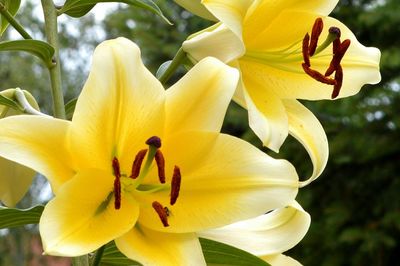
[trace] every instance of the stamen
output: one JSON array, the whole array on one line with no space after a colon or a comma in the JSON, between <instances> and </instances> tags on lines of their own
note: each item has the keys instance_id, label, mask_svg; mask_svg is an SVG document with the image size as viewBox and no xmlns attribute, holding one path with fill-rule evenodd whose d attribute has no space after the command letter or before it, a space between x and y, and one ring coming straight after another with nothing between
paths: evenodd
<instances>
[{"instance_id":1,"label":"stamen","mask_svg":"<svg viewBox=\"0 0 400 266\"><path fill-rule=\"evenodd\" d=\"M142 163L146 155L147 151L147 149L142 149L144 150L140 150L136 156L132 165L132 168L130 178L136 179L139 176Z\"/></svg>"},{"instance_id":2,"label":"stamen","mask_svg":"<svg viewBox=\"0 0 400 266\"><path fill-rule=\"evenodd\" d=\"M316 50L318 42L319 36L321 35L323 28L323 22L321 18L317 18L314 23L311 35L311 38L309 48L309 55L312 56L313 56Z\"/></svg>"},{"instance_id":3,"label":"stamen","mask_svg":"<svg viewBox=\"0 0 400 266\"><path fill-rule=\"evenodd\" d=\"M342 87L343 77L343 71L341 65L338 65L338 69L337 67L335 74L335 79L337 83L338 84L334 85L334 89L332 93L331 98L334 99L339 95L341 87Z\"/></svg>"},{"instance_id":4,"label":"stamen","mask_svg":"<svg viewBox=\"0 0 400 266\"><path fill-rule=\"evenodd\" d=\"M166 210L159 202L155 201L152 204L153 209L156 211L164 227L168 227L169 226L168 221L168 214Z\"/></svg>"},{"instance_id":5,"label":"stamen","mask_svg":"<svg viewBox=\"0 0 400 266\"><path fill-rule=\"evenodd\" d=\"M325 76L330 76L340 65L340 63L350 45L351 42L348 38L341 43L340 43L340 39L339 42L340 44L336 48L334 45L333 57L328 68L325 73Z\"/></svg>"},{"instance_id":6,"label":"stamen","mask_svg":"<svg viewBox=\"0 0 400 266\"><path fill-rule=\"evenodd\" d=\"M166 180L165 175L165 160L163 155L161 151L159 150L157 150L155 156L155 160L157 165L158 171L158 175L160 183L164 184Z\"/></svg>"},{"instance_id":7,"label":"stamen","mask_svg":"<svg viewBox=\"0 0 400 266\"><path fill-rule=\"evenodd\" d=\"M319 72L315 70L314 70L309 67L304 63L302 65L303 69L309 76L322 83L330 85L336 85L336 80L331 78L329 78L325 76Z\"/></svg>"},{"instance_id":8,"label":"stamen","mask_svg":"<svg viewBox=\"0 0 400 266\"><path fill-rule=\"evenodd\" d=\"M311 66L310 62L309 49L309 43L310 37L308 33L307 32L303 40L302 47L302 51L304 63L309 67Z\"/></svg>"},{"instance_id":9,"label":"stamen","mask_svg":"<svg viewBox=\"0 0 400 266\"><path fill-rule=\"evenodd\" d=\"M115 198L114 202L114 206L116 210L120 209L121 205L121 185L120 178L116 176L114 182L114 198Z\"/></svg>"},{"instance_id":10,"label":"stamen","mask_svg":"<svg viewBox=\"0 0 400 266\"><path fill-rule=\"evenodd\" d=\"M112 166L115 177L114 182L114 196L115 200L114 201L114 206L116 210L120 209L121 205L121 184L120 179L121 175L120 171L120 167L118 159L115 156L112 161Z\"/></svg>"},{"instance_id":11,"label":"stamen","mask_svg":"<svg viewBox=\"0 0 400 266\"><path fill-rule=\"evenodd\" d=\"M146 142L147 145L153 146L157 148L157 149L161 147L161 140L160 138L156 136L153 136L149 138Z\"/></svg>"},{"instance_id":12,"label":"stamen","mask_svg":"<svg viewBox=\"0 0 400 266\"><path fill-rule=\"evenodd\" d=\"M181 184L181 175L179 167L175 166L171 183L170 203L172 205L174 205L176 202L179 195L180 188Z\"/></svg>"}]
</instances>

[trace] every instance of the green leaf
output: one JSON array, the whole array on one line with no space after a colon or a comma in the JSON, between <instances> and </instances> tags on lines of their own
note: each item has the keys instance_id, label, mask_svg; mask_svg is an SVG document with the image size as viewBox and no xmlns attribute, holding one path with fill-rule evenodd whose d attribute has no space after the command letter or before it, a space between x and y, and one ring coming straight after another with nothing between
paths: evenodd
<instances>
[{"instance_id":1,"label":"green leaf","mask_svg":"<svg viewBox=\"0 0 400 266\"><path fill-rule=\"evenodd\" d=\"M219 265L242 266L246 266L250 265L255 266L268 266L269 264L261 259L247 252L231 246L222 243L207 239L201 238L200 237L200 241L207 265Z\"/></svg>"},{"instance_id":2,"label":"green leaf","mask_svg":"<svg viewBox=\"0 0 400 266\"><path fill-rule=\"evenodd\" d=\"M112 242L108 243L105 248L101 260L101 265L104 266L117 266L121 265L121 266L125 265L134 266L138 266L142 265L138 262L129 259L119 251L114 242L113 240Z\"/></svg>"},{"instance_id":3,"label":"green leaf","mask_svg":"<svg viewBox=\"0 0 400 266\"><path fill-rule=\"evenodd\" d=\"M74 112L75 111L76 101L77 103L77 98L75 98L71 100L66 104L65 103L65 108L66 118L69 120L71 120Z\"/></svg>"},{"instance_id":4,"label":"green leaf","mask_svg":"<svg viewBox=\"0 0 400 266\"><path fill-rule=\"evenodd\" d=\"M53 67L52 58L54 54L54 49L52 46L45 42L37 40L16 40L10 41L0 42L0 51L22 51L27 52L43 60L47 67Z\"/></svg>"},{"instance_id":5,"label":"green leaf","mask_svg":"<svg viewBox=\"0 0 400 266\"><path fill-rule=\"evenodd\" d=\"M72 17L79 17L83 16L91 10L97 3L112 2L124 3L141 8L145 9L153 13L158 15L164 19L167 23L172 24L164 15L159 7L151 0L67 0L62 8L57 12L60 14L64 13Z\"/></svg>"},{"instance_id":6,"label":"green leaf","mask_svg":"<svg viewBox=\"0 0 400 266\"><path fill-rule=\"evenodd\" d=\"M242 266L269 266L269 264L257 257L251 254L244 251L228 245L214 241L206 239L200 238L200 241L203 251L207 265L219 265ZM112 266L123 265L136 266L141 265L140 263L129 259L119 251L114 242L114 240L106 245L103 254L101 261L101 265L106 266Z\"/></svg>"},{"instance_id":7,"label":"green leaf","mask_svg":"<svg viewBox=\"0 0 400 266\"><path fill-rule=\"evenodd\" d=\"M21 0L0 0L0 3L2 3L5 9L13 16L18 12L20 6ZM7 28L9 24L8 20L6 20L0 13L0 23L1 21L0 28L0 37L4 33Z\"/></svg>"},{"instance_id":8,"label":"green leaf","mask_svg":"<svg viewBox=\"0 0 400 266\"><path fill-rule=\"evenodd\" d=\"M43 211L44 207L44 206L40 205L27 209L18 209L14 208L0 207L0 229L7 228L22 226L28 224L37 224Z\"/></svg>"}]
</instances>

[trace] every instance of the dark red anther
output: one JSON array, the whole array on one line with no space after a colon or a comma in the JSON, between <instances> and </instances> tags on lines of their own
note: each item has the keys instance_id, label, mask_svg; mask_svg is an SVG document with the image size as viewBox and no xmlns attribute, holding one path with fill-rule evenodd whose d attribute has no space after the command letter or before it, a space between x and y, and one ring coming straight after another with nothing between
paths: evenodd
<instances>
[{"instance_id":1,"label":"dark red anther","mask_svg":"<svg viewBox=\"0 0 400 266\"><path fill-rule=\"evenodd\" d=\"M155 160L157 165L158 171L159 182L164 184L166 180L165 175L165 160L163 155L161 151L159 150L157 150L155 154Z\"/></svg>"},{"instance_id":2,"label":"dark red anther","mask_svg":"<svg viewBox=\"0 0 400 266\"><path fill-rule=\"evenodd\" d=\"M334 49L333 53L334 53L333 57L328 68L325 73L325 76L330 76L340 65L340 63L345 54L349 47L351 42L349 39L347 39L345 40L339 44L338 48Z\"/></svg>"},{"instance_id":3,"label":"dark red anther","mask_svg":"<svg viewBox=\"0 0 400 266\"><path fill-rule=\"evenodd\" d=\"M161 147L161 140L160 138L156 136L153 136L149 138L145 143L148 145L156 147L157 149Z\"/></svg>"},{"instance_id":4,"label":"dark red anther","mask_svg":"<svg viewBox=\"0 0 400 266\"><path fill-rule=\"evenodd\" d=\"M325 76L319 72L315 70L314 70L309 67L304 63L302 65L303 69L309 76L318 81L325 84L332 85L336 85L336 80L331 78L329 78Z\"/></svg>"},{"instance_id":5,"label":"dark red anther","mask_svg":"<svg viewBox=\"0 0 400 266\"><path fill-rule=\"evenodd\" d=\"M312 30L309 48L309 55L312 56L313 56L316 50L318 43L319 36L321 35L323 28L323 21L321 18L317 18L314 23Z\"/></svg>"},{"instance_id":6,"label":"dark red anther","mask_svg":"<svg viewBox=\"0 0 400 266\"><path fill-rule=\"evenodd\" d=\"M308 33L307 32L303 40L302 47L302 51L304 63L309 67L311 66L310 62L309 49L309 43L310 37Z\"/></svg>"},{"instance_id":7,"label":"dark red anther","mask_svg":"<svg viewBox=\"0 0 400 266\"><path fill-rule=\"evenodd\" d=\"M338 69L337 67L335 74L335 79L337 83L338 84L334 85L334 89L332 93L331 98L334 99L339 95L341 87L342 87L343 79L343 71L341 65L338 65Z\"/></svg>"},{"instance_id":8,"label":"dark red anther","mask_svg":"<svg viewBox=\"0 0 400 266\"><path fill-rule=\"evenodd\" d=\"M174 205L176 202L179 195L181 183L181 175L179 167L175 166L171 183L170 203L172 205Z\"/></svg>"},{"instance_id":9,"label":"dark red anther","mask_svg":"<svg viewBox=\"0 0 400 266\"><path fill-rule=\"evenodd\" d=\"M120 177L118 177L116 176L114 180L114 206L116 210L120 209L121 205L121 186Z\"/></svg>"},{"instance_id":10,"label":"dark red anther","mask_svg":"<svg viewBox=\"0 0 400 266\"><path fill-rule=\"evenodd\" d=\"M136 179L139 176L141 168L142 163L146 155L147 151L147 149L142 149L144 150L140 150L136 156L132 165L132 168L130 178Z\"/></svg>"},{"instance_id":11,"label":"dark red anther","mask_svg":"<svg viewBox=\"0 0 400 266\"><path fill-rule=\"evenodd\" d=\"M168 227L169 226L168 221L168 215L167 211L159 202L155 201L152 204L153 209L155 210L159 217L164 227Z\"/></svg>"},{"instance_id":12,"label":"dark red anther","mask_svg":"<svg viewBox=\"0 0 400 266\"><path fill-rule=\"evenodd\" d=\"M120 167L118 159L115 156L112 161L112 165L113 171L115 177L114 182L114 196L115 200L114 201L114 205L115 209L120 209L121 205L121 184L120 179L121 175L120 171Z\"/></svg>"}]
</instances>

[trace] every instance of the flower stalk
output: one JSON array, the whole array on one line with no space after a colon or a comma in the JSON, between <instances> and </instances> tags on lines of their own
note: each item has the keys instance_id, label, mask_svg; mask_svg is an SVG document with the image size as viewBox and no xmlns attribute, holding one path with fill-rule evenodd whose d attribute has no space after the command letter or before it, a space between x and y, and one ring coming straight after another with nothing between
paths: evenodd
<instances>
[{"instance_id":1,"label":"flower stalk","mask_svg":"<svg viewBox=\"0 0 400 266\"><path fill-rule=\"evenodd\" d=\"M29 33L25 31L23 27L19 22L15 20L13 16L7 9L4 4L0 2L0 13L14 28L24 39L32 39L32 38Z\"/></svg>"},{"instance_id":2,"label":"flower stalk","mask_svg":"<svg viewBox=\"0 0 400 266\"><path fill-rule=\"evenodd\" d=\"M72 258L72 265L75 266L89 266L89 260L87 255L85 255L81 256Z\"/></svg>"},{"instance_id":3,"label":"flower stalk","mask_svg":"<svg viewBox=\"0 0 400 266\"><path fill-rule=\"evenodd\" d=\"M172 61L168 67L158 80L163 84L167 84L166 83L171 77L176 70L181 64L184 59L186 58L186 54L183 50L181 47L176 54Z\"/></svg>"},{"instance_id":4,"label":"flower stalk","mask_svg":"<svg viewBox=\"0 0 400 266\"><path fill-rule=\"evenodd\" d=\"M64 99L63 97L61 77L61 72L59 54L59 46L57 20L57 13L56 8L52 0L41 0L44 14L45 24L45 30L47 37L48 42L55 50L53 59L54 65L48 68L49 70L52 90L53 108L54 117L58 118L65 119Z\"/></svg>"},{"instance_id":5,"label":"flower stalk","mask_svg":"<svg viewBox=\"0 0 400 266\"><path fill-rule=\"evenodd\" d=\"M93 261L91 265L93 266L97 266L100 265L101 259L105 249L105 245L103 245L103 246L99 248L96 252L94 256Z\"/></svg>"}]
</instances>

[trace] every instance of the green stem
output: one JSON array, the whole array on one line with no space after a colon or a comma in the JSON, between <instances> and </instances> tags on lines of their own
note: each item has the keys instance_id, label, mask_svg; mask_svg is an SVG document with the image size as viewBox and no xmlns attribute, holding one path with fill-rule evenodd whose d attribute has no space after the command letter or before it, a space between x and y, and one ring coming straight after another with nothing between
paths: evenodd
<instances>
[{"instance_id":1,"label":"green stem","mask_svg":"<svg viewBox=\"0 0 400 266\"><path fill-rule=\"evenodd\" d=\"M89 266L89 262L88 255L85 255L81 256L72 258L72 265L75 266Z\"/></svg>"},{"instance_id":2,"label":"green stem","mask_svg":"<svg viewBox=\"0 0 400 266\"><path fill-rule=\"evenodd\" d=\"M165 84L170 78L177 68L181 65L182 61L186 58L186 53L182 50L184 49L180 48L173 59L171 63L166 70L161 76L159 79L159 81L163 84Z\"/></svg>"},{"instance_id":3,"label":"green stem","mask_svg":"<svg viewBox=\"0 0 400 266\"><path fill-rule=\"evenodd\" d=\"M53 110L54 116L58 118L65 119L65 113L63 93L62 91L61 72L59 54L59 47L57 18L57 14L55 6L52 0L41 0L44 13L45 23L45 30L47 37L48 42L55 50L55 52L53 60L55 64L49 68L50 77L51 81L53 104Z\"/></svg>"},{"instance_id":4,"label":"green stem","mask_svg":"<svg viewBox=\"0 0 400 266\"><path fill-rule=\"evenodd\" d=\"M32 39L32 37L26 32L21 24L15 20L13 16L7 9L2 2L1 4L0 2L0 12L3 17L14 27L14 29L18 31L24 39Z\"/></svg>"},{"instance_id":5,"label":"green stem","mask_svg":"<svg viewBox=\"0 0 400 266\"><path fill-rule=\"evenodd\" d=\"M99 248L95 254L94 258L93 259L92 266L96 266L100 265L100 263L103 253L105 249L105 245L103 245L103 246Z\"/></svg>"}]
</instances>

